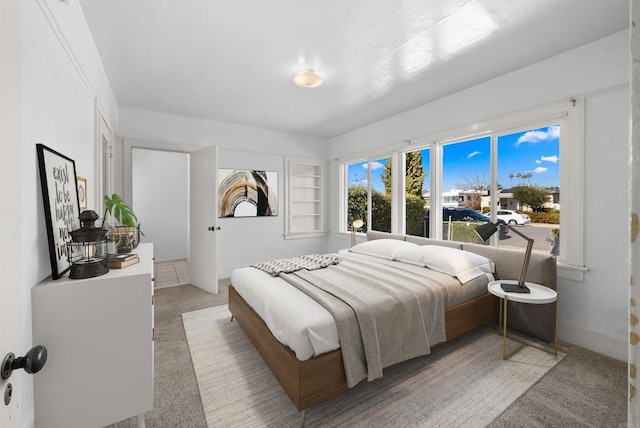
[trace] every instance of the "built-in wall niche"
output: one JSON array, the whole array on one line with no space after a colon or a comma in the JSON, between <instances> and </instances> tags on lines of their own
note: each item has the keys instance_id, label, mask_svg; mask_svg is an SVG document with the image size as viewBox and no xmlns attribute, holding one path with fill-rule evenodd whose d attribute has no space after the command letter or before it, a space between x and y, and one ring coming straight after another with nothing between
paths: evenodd
<instances>
[{"instance_id":1,"label":"built-in wall niche","mask_svg":"<svg viewBox=\"0 0 640 428\"><path fill-rule=\"evenodd\" d=\"M324 212L324 162L316 159L296 158L285 158L286 170L286 212L285 239L292 239L326 236Z\"/></svg>"}]
</instances>

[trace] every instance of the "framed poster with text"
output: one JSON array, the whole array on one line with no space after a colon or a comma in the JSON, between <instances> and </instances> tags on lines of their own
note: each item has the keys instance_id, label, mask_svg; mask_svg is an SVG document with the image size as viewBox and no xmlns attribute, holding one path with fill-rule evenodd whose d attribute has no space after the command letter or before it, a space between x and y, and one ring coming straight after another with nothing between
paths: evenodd
<instances>
[{"instance_id":1,"label":"framed poster with text","mask_svg":"<svg viewBox=\"0 0 640 428\"><path fill-rule=\"evenodd\" d=\"M52 274L54 280L58 279L69 270L71 265L67 257L67 244L71 239L70 232L80 227L79 220L79 203L76 176L75 161L41 144L36 145L44 209L48 240Z\"/></svg>"}]
</instances>

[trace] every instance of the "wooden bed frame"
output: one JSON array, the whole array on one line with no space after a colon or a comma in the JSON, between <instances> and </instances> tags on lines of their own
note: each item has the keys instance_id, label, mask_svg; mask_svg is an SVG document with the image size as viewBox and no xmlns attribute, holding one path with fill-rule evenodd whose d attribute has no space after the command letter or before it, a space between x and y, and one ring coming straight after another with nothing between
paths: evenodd
<instances>
[{"instance_id":1,"label":"wooden bed frame","mask_svg":"<svg viewBox=\"0 0 640 428\"><path fill-rule=\"evenodd\" d=\"M234 317L290 398L297 409L302 411L347 389L345 373L340 349L302 361L298 360L293 351L288 347L283 345L273 336L265 323L235 290L233 286L229 286L229 308ZM499 305L498 298L489 293L445 310L446 341L454 339L498 317Z\"/></svg>"}]
</instances>

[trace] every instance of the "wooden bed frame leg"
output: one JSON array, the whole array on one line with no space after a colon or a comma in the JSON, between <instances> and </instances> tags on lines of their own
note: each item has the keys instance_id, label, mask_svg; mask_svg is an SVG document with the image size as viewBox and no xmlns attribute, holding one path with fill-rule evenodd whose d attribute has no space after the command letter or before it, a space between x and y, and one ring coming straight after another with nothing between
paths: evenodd
<instances>
[{"instance_id":1,"label":"wooden bed frame leg","mask_svg":"<svg viewBox=\"0 0 640 428\"><path fill-rule=\"evenodd\" d=\"M229 322L233 322L234 320L234 316L233 313Z\"/></svg>"},{"instance_id":2,"label":"wooden bed frame leg","mask_svg":"<svg viewBox=\"0 0 640 428\"><path fill-rule=\"evenodd\" d=\"M306 410L303 410L299 412L301 416L301 422L300 427L303 428L304 428L305 424Z\"/></svg>"}]
</instances>

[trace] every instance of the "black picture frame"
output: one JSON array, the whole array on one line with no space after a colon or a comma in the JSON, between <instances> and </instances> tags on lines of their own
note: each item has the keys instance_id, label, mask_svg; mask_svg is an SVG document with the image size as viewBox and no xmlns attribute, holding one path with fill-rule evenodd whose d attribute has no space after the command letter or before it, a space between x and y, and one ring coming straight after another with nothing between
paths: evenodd
<instances>
[{"instance_id":1,"label":"black picture frame","mask_svg":"<svg viewBox=\"0 0 640 428\"><path fill-rule=\"evenodd\" d=\"M79 200L78 195L75 162L68 157L42 144L36 144L38 162L44 209L52 274L52 278L56 280L63 276L70 268L71 264L67 257L67 242L71 241L70 232L79 228Z\"/></svg>"}]
</instances>

